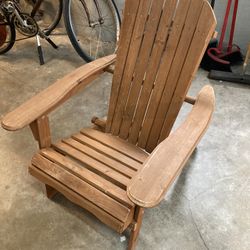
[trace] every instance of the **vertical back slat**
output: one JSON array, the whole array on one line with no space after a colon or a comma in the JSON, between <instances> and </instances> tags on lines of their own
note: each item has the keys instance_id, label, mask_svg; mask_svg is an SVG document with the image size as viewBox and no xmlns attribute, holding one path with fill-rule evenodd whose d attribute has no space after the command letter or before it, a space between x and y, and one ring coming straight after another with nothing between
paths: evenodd
<instances>
[{"instance_id":1,"label":"vertical back slat","mask_svg":"<svg viewBox=\"0 0 250 250\"><path fill-rule=\"evenodd\" d=\"M134 111L136 107L139 96L140 91L143 83L143 79L146 72L146 69L148 62L152 49L153 44L155 40L155 35L157 32L159 25L159 21L162 16L162 12L164 5L165 0L160 0L155 4L154 4L151 11L145 28L144 37L138 57L134 70L134 77L131 86L130 94L127 101L127 104L124 111L123 116L122 122L119 135L121 138L126 139L128 136L130 126L134 115Z\"/></svg>"},{"instance_id":2,"label":"vertical back slat","mask_svg":"<svg viewBox=\"0 0 250 250\"><path fill-rule=\"evenodd\" d=\"M211 14L209 7L207 2L205 2L202 9L199 22L198 23L187 57L178 82L179 82L174 93L170 106L167 113L161 133L160 138L158 143L164 140L169 134L183 103L184 100L194 75L198 68L200 64L203 55L206 49L214 31L216 25L213 19L209 18Z\"/></svg>"},{"instance_id":3,"label":"vertical back slat","mask_svg":"<svg viewBox=\"0 0 250 250\"><path fill-rule=\"evenodd\" d=\"M144 115L147 107L152 90L155 80L160 64L162 61L162 57L164 58L164 54L163 57L162 54L165 48L168 47L171 40L174 41L174 39L168 39L169 33L171 29L174 29L172 33L176 30L172 27L172 23L174 16L178 0L172 0L166 2L163 11L162 16L157 35L154 45L153 49L152 54L149 61L147 71L148 69L145 79L141 92L135 112L134 119L130 129L129 138L129 142L136 144L138 139L139 133L143 120ZM167 58L169 60L171 56L171 53L168 53ZM175 23L180 23L180 20L175 20ZM186 7L187 1L183 7L184 8ZM165 59L166 57L166 49L165 51ZM166 69L167 72L167 66Z\"/></svg>"},{"instance_id":4,"label":"vertical back slat","mask_svg":"<svg viewBox=\"0 0 250 250\"><path fill-rule=\"evenodd\" d=\"M110 102L106 127L106 132L110 132L113 118L117 101L120 88L120 84L123 76L123 72L125 68L125 65L127 60L128 52L134 27L134 26L136 19L138 10L141 0L133 1L135 0L127 0L125 3L124 14L124 18L122 24L121 32L120 36L118 49L117 54L117 61L115 67L116 68L115 73L113 77L112 87L111 91Z\"/></svg>"},{"instance_id":5,"label":"vertical back slat","mask_svg":"<svg viewBox=\"0 0 250 250\"><path fill-rule=\"evenodd\" d=\"M150 152L164 139L168 136L183 102L191 82L192 78L196 71L209 40L216 25L216 21L212 9L206 0L127 0L124 12L124 17L113 82L106 131L129 141Z\"/></svg>"},{"instance_id":6,"label":"vertical back slat","mask_svg":"<svg viewBox=\"0 0 250 250\"><path fill-rule=\"evenodd\" d=\"M131 45L128 52L128 59L125 66L123 77L121 81L120 91L119 98L116 105L114 116L111 129L112 134L117 135L119 134L120 125L121 125L123 111L125 107L129 93L130 88L135 66L137 61L139 52L140 52L141 46L144 36L144 32L146 24L147 19L149 14L152 0L145 0L141 2L137 16L137 18L131 39Z\"/></svg>"},{"instance_id":7,"label":"vertical back slat","mask_svg":"<svg viewBox=\"0 0 250 250\"><path fill-rule=\"evenodd\" d=\"M159 123L159 121L155 119L157 112L159 106L161 101L163 91L165 87L166 78L167 78L172 67L173 61L176 55L178 47L179 41L181 39L181 35L184 27L187 15L190 5L191 0L186 0L184 1L180 1L177 9L169 39L167 43L166 48L163 55L162 54L162 59L161 64L154 82L154 88L151 94L151 97L148 105L139 137L138 143L140 147L145 148L147 143L148 138L153 124Z\"/></svg>"},{"instance_id":8,"label":"vertical back slat","mask_svg":"<svg viewBox=\"0 0 250 250\"><path fill-rule=\"evenodd\" d=\"M156 122L153 123L148 139L146 148L150 151L154 149L157 145L166 115L169 106L175 89L177 85L179 78L181 72L189 49L201 12L204 2L199 0L191 0L191 3L182 33L174 59L172 63L171 68L169 74L165 83L165 87L157 111L155 118L154 118Z\"/></svg>"}]
</instances>

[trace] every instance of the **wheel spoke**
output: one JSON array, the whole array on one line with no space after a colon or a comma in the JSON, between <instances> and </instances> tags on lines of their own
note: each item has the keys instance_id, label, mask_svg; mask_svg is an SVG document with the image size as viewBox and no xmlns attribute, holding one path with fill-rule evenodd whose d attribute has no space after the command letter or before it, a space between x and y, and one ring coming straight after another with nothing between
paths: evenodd
<instances>
[{"instance_id":1,"label":"wheel spoke","mask_svg":"<svg viewBox=\"0 0 250 250\"><path fill-rule=\"evenodd\" d=\"M92 59L92 60L102 56L104 56L114 52L116 48L117 39L119 34L119 20L115 9L110 0L98 0L102 16L104 23L99 25L99 17L97 9L92 0L89 1L85 0L90 16L90 23L93 24L93 27L89 27L89 23L88 16L85 11L83 4L79 1L73 0L64 0L70 4L66 13L66 14L71 15L67 18L65 18L66 29L67 29L70 39L77 52L86 60ZM66 8L67 10L67 3Z\"/></svg>"}]
</instances>

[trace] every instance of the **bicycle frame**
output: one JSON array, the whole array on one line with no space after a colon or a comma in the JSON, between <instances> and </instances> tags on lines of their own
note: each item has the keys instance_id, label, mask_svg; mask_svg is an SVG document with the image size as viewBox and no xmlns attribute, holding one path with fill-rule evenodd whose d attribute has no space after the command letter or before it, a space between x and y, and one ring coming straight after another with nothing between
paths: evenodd
<instances>
[{"instance_id":1,"label":"bicycle frame","mask_svg":"<svg viewBox=\"0 0 250 250\"><path fill-rule=\"evenodd\" d=\"M90 27L93 27L98 24L103 24L104 20L102 16L102 14L101 9L99 5L98 0L93 0L94 3L98 14L98 22L92 22L90 12L85 1L86 0L80 0L85 10L87 15L88 21ZM34 5L30 15L33 19L34 18L37 12L40 8L40 7L44 0L38 0ZM115 8L117 8L113 0L112 0L113 4L114 4ZM19 9L17 4L16 3L16 8ZM1 0L0 2L2 2L5 0Z\"/></svg>"},{"instance_id":2,"label":"bicycle frame","mask_svg":"<svg viewBox=\"0 0 250 250\"><path fill-rule=\"evenodd\" d=\"M0 9L4 17L6 18L8 24L11 20L11 18L14 14L15 15L20 19L19 13L20 15L20 9L18 5L18 1L14 0L12 1L8 1L10 2L9 5L4 5L8 2L6 0L2 0L1 2L0 0Z\"/></svg>"},{"instance_id":3,"label":"bicycle frame","mask_svg":"<svg viewBox=\"0 0 250 250\"><path fill-rule=\"evenodd\" d=\"M36 1L36 2L33 6L33 8L30 14L31 17L34 18L37 12L40 8L41 4L45 1L43 0L40 0Z\"/></svg>"},{"instance_id":4,"label":"bicycle frame","mask_svg":"<svg viewBox=\"0 0 250 250\"><path fill-rule=\"evenodd\" d=\"M29 13L23 13L22 5L20 4L20 0L0 0L0 10L3 15L4 21L3 25L10 25L16 34L17 29L22 35L27 38L21 38L17 40L14 39L12 42L23 40L37 35L37 40L39 42L39 37L43 38L55 49L59 47L49 38L50 33L56 26L60 20L62 15L62 10L60 6L62 6L62 0L59 1L59 10L57 18L48 28L47 30L45 29L42 30L37 23L35 16L39 10L44 0L29 1L28 3L32 8ZM38 42L38 47L40 46ZM13 36L16 38L16 35Z\"/></svg>"},{"instance_id":5,"label":"bicycle frame","mask_svg":"<svg viewBox=\"0 0 250 250\"><path fill-rule=\"evenodd\" d=\"M31 17L34 17L36 13L40 7L42 3L45 0L38 0L35 5L34 5L31 13ZM21 11L19 4L19 1L15 0L14 0L10 2L14 3L13 4L15 8L18 12L19 14ZM0 3L0 4L6 2L6 0L1 0ZM13 14L15 12L14 10Z\"/></svg>"},{"instance_id":6,"label":"bicycle frame","mask_svg":"<svg viewBox=\"0 0 250 250\"><path fill-rule=\"evenodd\" d=\"M35 16L41 5L44 0L38 0L33 7L33 8L31 12L31 17L35 17Z\"/></svg>"}]
</instances>

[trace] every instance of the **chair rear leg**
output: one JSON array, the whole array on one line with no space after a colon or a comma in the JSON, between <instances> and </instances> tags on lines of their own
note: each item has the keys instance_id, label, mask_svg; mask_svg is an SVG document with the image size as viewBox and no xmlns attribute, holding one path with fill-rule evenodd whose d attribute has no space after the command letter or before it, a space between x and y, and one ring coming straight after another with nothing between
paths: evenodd
<instances>
[{"instance_id":1,"label":"chair rear leg","mask_svg":"<svg viewBox=\"0 0 250 250\"><path fill-rule=\"evenodd\" d=\"M141 228L142 222L144 211L144 209L138 206L135 209L134 222L132 226L132 228L129 242L128 249L129 250L134 250L136 246L139 234Z\"/></svg>"},{"instance_id":2,"label":"chair rear leg","mask_svg":"<svg viewBox=\"0 0 250 250\"><path fill-rule=\"evenodd\" d=\"M45 193L47 197L47 198L52 199L53 197L57 192L57 190L56 190L52 187L46 184L44 184L45 188Z\"/></svg>"}]
</instances>

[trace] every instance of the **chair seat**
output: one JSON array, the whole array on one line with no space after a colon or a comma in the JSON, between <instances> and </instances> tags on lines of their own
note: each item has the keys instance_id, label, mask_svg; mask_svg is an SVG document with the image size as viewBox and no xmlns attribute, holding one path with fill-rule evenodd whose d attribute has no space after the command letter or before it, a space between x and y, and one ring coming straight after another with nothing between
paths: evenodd
<instances>
[{"instance_id":1,"label":"chair seat","mask_svg":"<svg viewBox=\"0 0 250 250\"><path fill-rule=\"evenodd\" d=\"M127 196L126 192L127 186L130 180L141 167L148 155L147 153L135 146L119 138L91 128L86 128L79 133L52 145L51 148L44 149L35 154L29 169L30 174L49 186L51 186L64 195L73 202L88 210L102 221L120 233L124 231L131 223L133 219L134 209L134 205Z\"/></svg>"}]
</instances>

